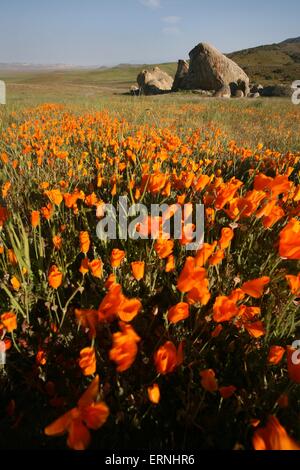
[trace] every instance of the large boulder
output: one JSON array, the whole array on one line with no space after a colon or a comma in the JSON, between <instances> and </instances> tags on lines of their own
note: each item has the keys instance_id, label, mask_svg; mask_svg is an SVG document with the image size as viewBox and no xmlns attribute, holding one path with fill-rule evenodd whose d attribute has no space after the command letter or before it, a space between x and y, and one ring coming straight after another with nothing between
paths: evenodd
<instances>
[{"instance_id":1,"label":"large boulder","mask_svg":"<svg viewBox=\"0 0 300 470\"><path fill-rule=\"evenodd\" d=\"M187 61L183 60L179 60L178 63L177 70L174 81L172 89L172 91L177 91L185 88L185 82L189 72L189 65Z\"/></svg>"},{"instance_id":2,"label":"large boulder","mask_svg":"<svg viewBox=\"0 0 300 470\"><path fill-rule=\"evenodd\" d=\"M137 80L139 87L141 93L147 95L153 95L166 93L172 91L173 82L173 78L159 68L160 67L156 67L151 70L144 70L138 75Z\"/></svg>"},{"instance_id":3,"label":"large boulder","mask_svg":"<svg viewBox=\"0 0 300 470\"><path fill-rule=\"evenodd\" d=\"M227 57L210 44L200 43L189 54L190 58L189 71L184 81L184 88L187 89L221 90L225 86L233 87L236 89L241 89L246 96L249 91L249 79L246 73L233 61Z\"/></svg>"}]
</instances>

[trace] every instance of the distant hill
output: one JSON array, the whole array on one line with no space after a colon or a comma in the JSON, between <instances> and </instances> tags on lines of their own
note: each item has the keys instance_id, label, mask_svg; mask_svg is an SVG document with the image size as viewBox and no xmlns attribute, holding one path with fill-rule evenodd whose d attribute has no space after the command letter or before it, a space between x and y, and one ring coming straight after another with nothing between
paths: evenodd
<instances>
[{"instance_id":1,"label":"distant hill","mask_svg":"<svg viewBox=\"0 0 300 470\"><path fill-rule=\"evenodd\" d=\"M283 83L290 83L296 80L300 79L300 37L295 38L291 38L279 43L261 46L234 52L227 56L239 64L249 75L252 82L259 81L263 84L270 82Z\"/></svg>"}]
</instances>

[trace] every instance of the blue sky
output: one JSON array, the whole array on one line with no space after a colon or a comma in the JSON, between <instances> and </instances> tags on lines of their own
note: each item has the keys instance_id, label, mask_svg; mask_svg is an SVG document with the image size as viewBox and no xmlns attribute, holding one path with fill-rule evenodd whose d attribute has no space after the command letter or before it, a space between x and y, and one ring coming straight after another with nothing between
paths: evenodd
<instances>
[{"instance_id":1,"label":"blue sky","mask_svg":"<svg viewBox=\"0 0 300 470\"><path fill-rule=\"evenodd\" d=\"M175 60L188 57L188 52L198 43L202 41L210 42L224 52L228 52L267 43L279 42L289 37L300 36L300 0L274 0L270 1L258 0L243 1L239 0L62 0L0 0L0 62L23 62L48 64L59 63L82 65L111 65L121 63L151 63Z\"/></svg>"}]
</instances>

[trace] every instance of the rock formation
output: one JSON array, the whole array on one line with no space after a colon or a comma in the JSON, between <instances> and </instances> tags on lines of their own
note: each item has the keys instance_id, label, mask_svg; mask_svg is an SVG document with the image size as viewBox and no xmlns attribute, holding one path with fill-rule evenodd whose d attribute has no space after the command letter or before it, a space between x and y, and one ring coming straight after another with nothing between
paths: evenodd
<instances>
[{"instance_id":1,"label":"rock formation","mask_svg":"<svg viewBox=\"0 0 300 470\"><path fill-rule=\"evenodd\" d=\"M145 70L140 73L137 78L137 82L141 93L147 95L151 95L160 94L172 91L173 82L174 82L173 78L163 71L158 67L156 67L151 70Z\"/></svg>"}]
</instances>

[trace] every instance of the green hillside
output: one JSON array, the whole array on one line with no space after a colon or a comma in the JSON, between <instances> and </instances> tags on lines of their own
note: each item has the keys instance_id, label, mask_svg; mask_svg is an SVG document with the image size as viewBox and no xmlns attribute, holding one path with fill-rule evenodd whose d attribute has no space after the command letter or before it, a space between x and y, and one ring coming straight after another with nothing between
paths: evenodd
<instances>
[{"instance_id":1,"label":"green hillside","mask_svg":"<svg viewBox=\"0 0 300 470\"><path fill-rule=\"evenodd\" d=\"M269 82L276 83L290 83L300 78L300 38L292 38L277 44L267 45L239 51L227 55L233 60L239 64L248 74L252 82L261 82L264 84Z\"/></svg>"}]
</instances>

